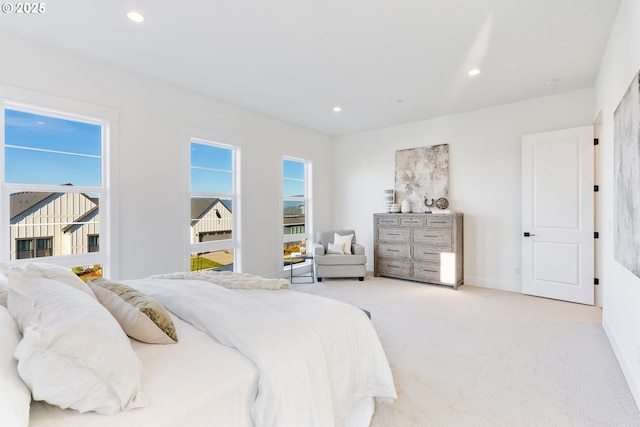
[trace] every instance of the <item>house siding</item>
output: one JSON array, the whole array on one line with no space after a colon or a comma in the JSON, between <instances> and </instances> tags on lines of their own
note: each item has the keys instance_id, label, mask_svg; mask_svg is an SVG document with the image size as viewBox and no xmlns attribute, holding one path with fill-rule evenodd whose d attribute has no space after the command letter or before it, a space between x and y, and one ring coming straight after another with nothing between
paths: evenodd
<instances>
[{"instance_id":1,"label":"house siding","mask_svg":"<svg viewBox=\"0 0 640 427\"><path fill-rule=\"evenodd\" d=\"M10 233L11 244L10 253L10 260L18 259L16 240L31 238L45 238L49 237L53 239L53 256L70 255L88 253L88 235L100 234L99 215L96 210L96 214L84 219L87 223L68 227L97 206L97 204L82 193L57 193L17 216L11 220Z\"/></svg>"}]
</instances>

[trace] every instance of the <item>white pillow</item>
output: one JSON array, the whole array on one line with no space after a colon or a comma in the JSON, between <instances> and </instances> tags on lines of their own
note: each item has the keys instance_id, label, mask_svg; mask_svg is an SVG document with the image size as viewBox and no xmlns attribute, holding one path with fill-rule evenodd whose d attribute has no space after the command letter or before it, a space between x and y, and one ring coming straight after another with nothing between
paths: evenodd
<instances>
[{"instance_id":1,"label":"white pillow","mask_svg":"<svg viewBox=\"0 0 640 427\"><path fill-rule=\"evenodd\" d=\"M344 244L340 244L328 243L327 254L344 254Z\"/></svg>"},{"instance_id":2,"label":"white pillow","mask_svg":"<svg viewBox=\"0 0 640 427\"><path fill-rule=\"evenodd\" d=\"M23 426L28 426L31 397L31 393L18 374L17 365L17 361L13 356L14 351L22 337L15 321L4 306L0 306L0 412L3 425L20 427Z\"/></svg>"},{"instance_id":3,"label":"white pillow","mask_svg":"<svg viewBox=\"0 0 640 427\"><path fill-rule=\"evenodd\" d=\"M39 277L46 278L62 282L83 292L90 296L94 299L98 300L86 283L75 274L71 269L54 264L38 263L28 263L24 271L32 277Z\"/></svg>"},{"instance_id":4,"label":"white pillow","mask_svg":"<svg viewBox=\"0 0 640 427\"><path fill-rule=\"evenodd\" d=\"M142 363L132 349L129 340L111 314L92 297L64 283L47 278L38 277L25 273L8 273L9 287L8 309L22 330L23 338L16 348L14 355L18 360L18 372L31 391L33 398L64 408L72 408L82 412L93 411L103 414L110 414L146 405L146 399L141 390Z\"/></svg>"},{"instance_id":5,"label":"white pillow","mask_svg":"<svg viewBox=\"0 0 640 427\"><path fill-rule=\"evenodd\" d=\"M6 307L7 305L8 287L8 278L1 271L0 274L0 306Z\"/></svg>"},{"instance_id":6,"label":"white pillow","mask_svg":"<svg viewBox=\"0 0 640 427\"><path fill-rule=\"evenodd\" d=\"M27 265L23 264L0 263L0 305L7 307L7 301L9 285L8 284L8 279L6 275L8 272L15 271L24 271Z\"/></svg>"},{"instance_id":7,"label":"white pillow","mask_svg":"<svg viewBox=\"0 0 640 427\"><path fill-rule=\"evenodd\" d=\"M353 237L354 239L354 234L350 234L345 236L342 236L336 233L334 233L334 244L341 244L345 245L343 250L344 254L352 254L351 247Z\"/></svg>"},{"instance_id":8,"label":"white pillow","mask_svg":"<svg viewBox=\"0 0 640 427\"><path fill-rule=\"evenodd\" d=\"M129 286L102 278L94 278L87 283L100 302L114 317L127 335L140 341L152 344L173 344L178 342L175 326L171 317L164 307L153 298Z\"/></svg>"}]
</instances>

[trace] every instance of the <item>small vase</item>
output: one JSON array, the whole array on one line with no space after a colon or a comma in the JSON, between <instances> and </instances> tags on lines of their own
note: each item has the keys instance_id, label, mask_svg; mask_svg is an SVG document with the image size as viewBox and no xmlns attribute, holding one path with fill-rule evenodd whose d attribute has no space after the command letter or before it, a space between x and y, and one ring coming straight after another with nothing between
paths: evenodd
<instances>
[{"instance_id":1,"label":"small vase","mask_svg":"<svg viewBox=\"0 0 640 427\"><path fill-rule=\"evenodd\" d=\"M402 202L401 207L401 213L411 213L411 209L409 201L406 200Z\"/></svg>"}]
</instances>

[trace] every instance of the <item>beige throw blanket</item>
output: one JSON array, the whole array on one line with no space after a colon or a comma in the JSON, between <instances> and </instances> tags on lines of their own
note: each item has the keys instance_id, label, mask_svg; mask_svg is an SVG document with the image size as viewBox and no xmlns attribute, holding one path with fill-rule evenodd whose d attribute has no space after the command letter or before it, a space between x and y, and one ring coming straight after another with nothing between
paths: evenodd
<instances>
[{"instance_id":1,"label":"beige throw blanket","mask_svg":"<svg viewBox=\"0 0 640 427\"><path fill-rule=\"evenodd\" d=\"M229 289L265 289L269 290L288 289L291 283L286 279L281 278L273 279L266 278L245 273L237 273L226 271L205 270L198 272L179 272L167 274L160 274L147 277L150 279L173 279L200 280L210 282Z\"/></svg>"}]
</instances>

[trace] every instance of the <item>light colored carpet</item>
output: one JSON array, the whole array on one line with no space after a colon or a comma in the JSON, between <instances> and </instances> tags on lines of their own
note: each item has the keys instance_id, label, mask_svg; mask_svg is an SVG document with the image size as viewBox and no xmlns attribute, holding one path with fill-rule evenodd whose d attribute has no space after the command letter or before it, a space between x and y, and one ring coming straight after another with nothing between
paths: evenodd
<instances>
[{"instance_id":1,"label":"light colored carpet","mask_svg":"<svg viewBox=\"0 0 640 427\"><path fill-rule=\"evenodd\" d=\"M640 426L640 415L601 325L601 312L598 308L465 285L456 290L446 287L368 276L364 282L353 280L326 280L317 284L294 285L294 289L347 302L369 311L391 366L399 398L391 404L378 404L371 427L459 426Z\"/></svg>"}]
</instances>

